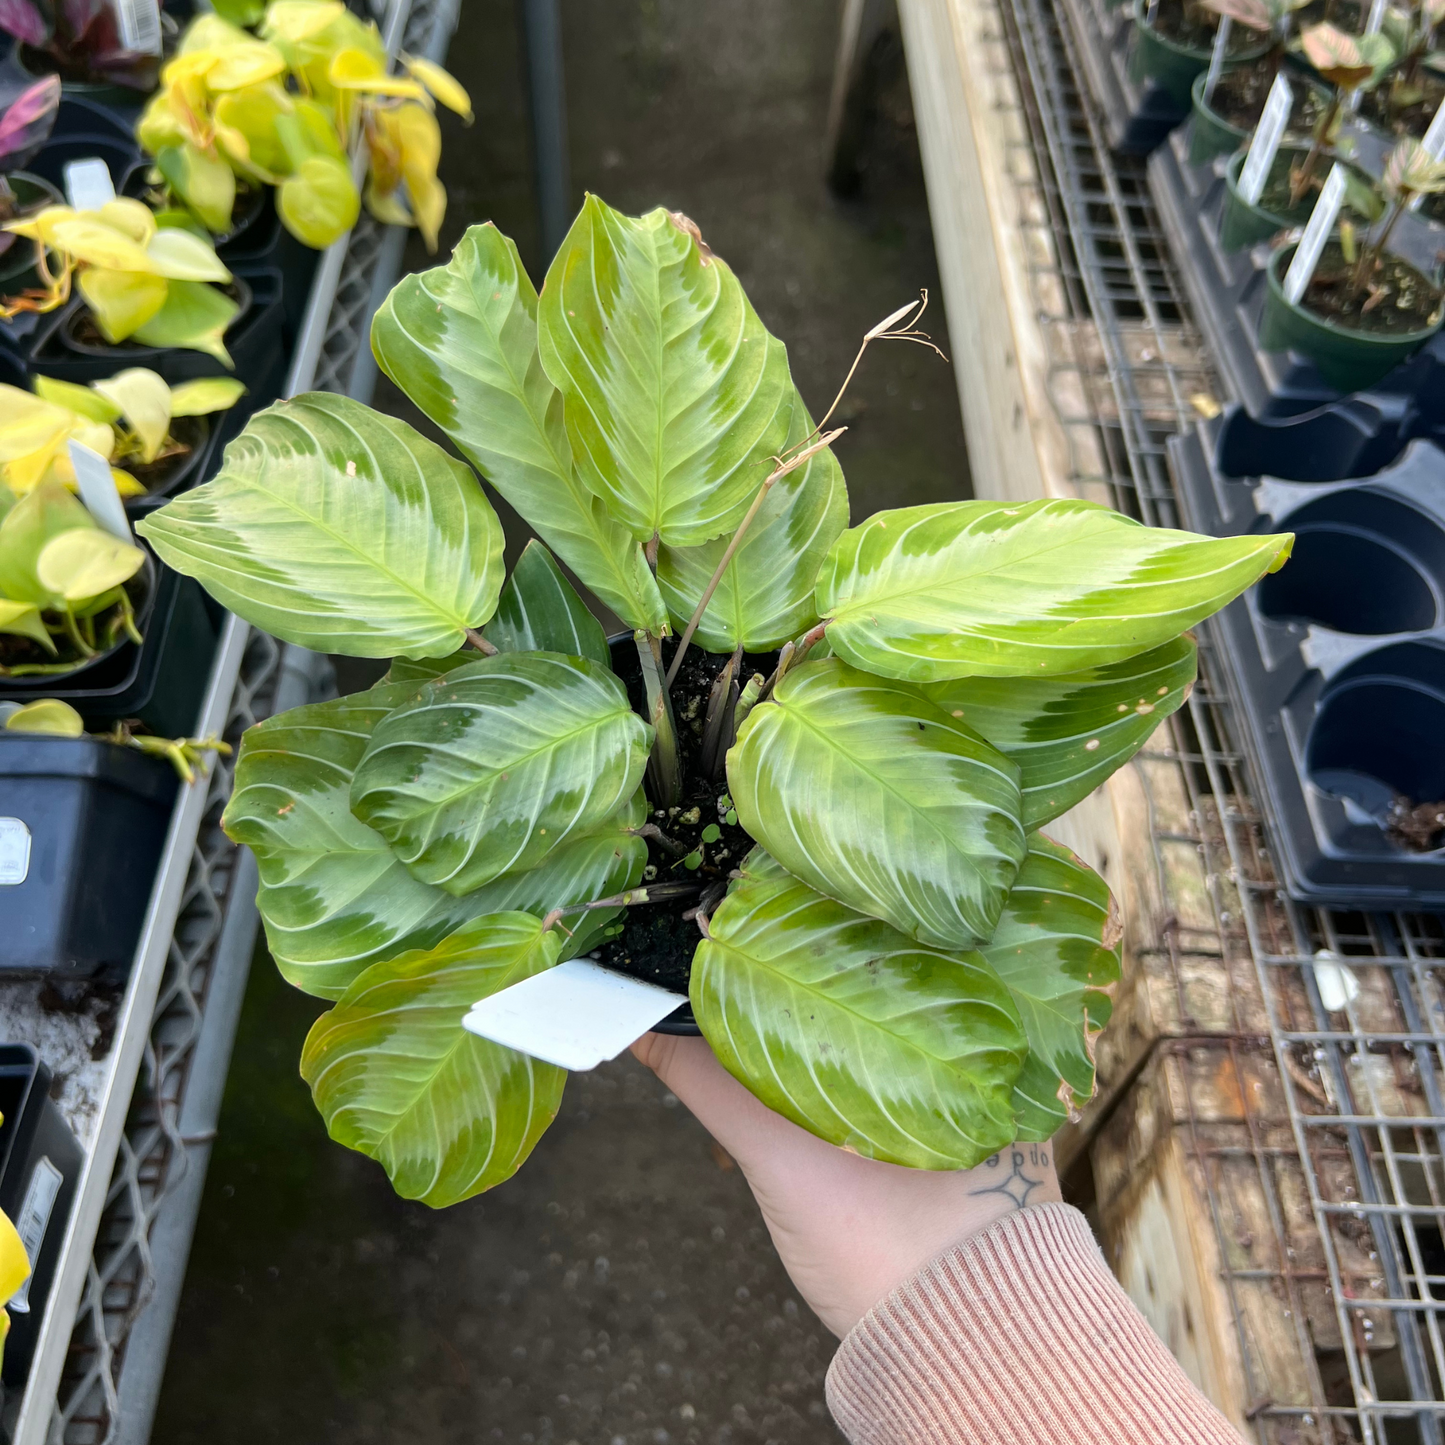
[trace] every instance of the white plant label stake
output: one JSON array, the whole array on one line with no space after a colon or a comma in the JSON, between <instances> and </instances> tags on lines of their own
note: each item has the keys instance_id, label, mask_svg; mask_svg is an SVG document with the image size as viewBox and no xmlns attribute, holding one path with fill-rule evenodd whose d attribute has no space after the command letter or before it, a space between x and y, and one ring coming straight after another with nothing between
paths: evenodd
<instances>
[{"instance_id":1,"label":"white plant label stake","mask_svg":"<svg viewBox=\"0 0 1445 1445\"><path fill-rule=\"evenodd\" d=\"M115 199L114 185L107 164L97 157L68 162L64 168L64 184L68 202L76 211L95 211Z\"/></svg>"},{"instance_id":2,"label":"white plant label stake","mask_svg":"<svg viewBox=\"0 0 1445 1445\"><path fill-rule=\"evenodd\" d=\"M476 1003L462 1021L464 1028L477 1035L572 1071L588 1070L617 1055L683 1003L686 997L607 969L587 959L574 959L509 987Z\"/></svg>"},{"instance_id":3,"label":"white plant label stake","mask_svg":"<svg viewBox=\"0 0 1445 1445\"><path fill-rule=\"evenodd\" d=\"M1211 99L1223 67L1232 25L1232 17L1224 16L1220 19L1203 90L1203 98L1207 102Z\"/></svg>"},{"instance_id":4,"label":"white plant label stake","mask_svg":"<svg viewBox=\"0 0 1445 1445\"><path fill-rule=\"evenodd\" d=\"M1439 105L1421 142L1422 146L1431 157L1438 161L1445 157L1445 104Z\"/></svg>"},{"instance_id":5,"label":"white plant label stake","mask_svg":"<svg viewBox=\"0 0 1445 1445\"><path fill-rule=\"evenodd\" d=\"M126 50L137 53L159 55L163 50L159 0L116 0L118 27L122 44Z\"/></svg>"},{"instance_id":6,"label":"white plant label stake","mask_svg":"<svg viewBox=\"0 0 1445 1445\"><path fill-rule=\"evenodd\" d=\"M1284 279L1282 289L1287 300L1292 304L1298 303L1315 270L1322 250L1333 228L1344 200L1346 185L1346 171L1336 162L1327 178Z\"/></svg>"},{"instance_id":7,"label":"white plant label stake","mask_svg":"<svg viewBox=\"0 0 1445 1445\"><path fill-rule=\"evenodd\" d=\"M96 522L106 531L123 541L133 543L134 539L125 514L124 506L108 461L90 448L72 439L68 446L82 500Z\"/></svg>"},{"instance_id":8,"label":"white plant label stake","mask_svg":"<svg viewBox=\"0 0 1445 1445\"><path fill-rule=\"evenodd\" d=\"M1238 186L1239 195L1250 205L1257 205L1277 153L1292 110L1293 92L1284 75L1277 73L1241 170Z\"/></svg>"}]
</instances>

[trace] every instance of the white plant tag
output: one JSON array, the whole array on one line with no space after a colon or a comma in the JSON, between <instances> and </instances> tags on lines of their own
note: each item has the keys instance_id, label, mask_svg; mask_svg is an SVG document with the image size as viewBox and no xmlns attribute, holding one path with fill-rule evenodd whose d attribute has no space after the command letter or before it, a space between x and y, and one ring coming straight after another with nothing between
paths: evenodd
<instances>
[{"instance_id":1,"label":"white plant tag","mask_svg":"<svg viewBox=\"0 0 1445 1445\"><path fill-rule=\"evenodd\" d=\"M617 1055L687 1000L684 996L629 977L585 959L574 959L509 987L476 1003L462 1021L467 1031L572 1071L586 1071Z\"/></svg>"},{"instance_id":2,"label":"white plant tag","mask_svg":"<svg viewBox=\"0 0 1445 1445\"><path fill-rule=\"evenodd\" d=\"M138 53L159 55L163 51L159 0L114 0L121 42L126 50Z\"/></svg>"},{"instance_id":3,"label":"white plant tag","mask_svg":"<svg viewBox=\"0 0 1445 1445\"><path fill-rule=\"evenodd\" d=\"M66 163L64 167L64 183L67 200L72 208L79 211L95 211L115 199L114 185L107 164L99 158L89 158Z\"/></svg>"},{"instance_id":4,"label":"white plant tag","mask_svg":"<svg viewBox=\"0 0 1445 1445\"><path fill-rule=\"evenodd\" d=\"M92 449L72 439L67 445L76 476L82 501L98 524L106 531L123 541L130 543L134 541L109 462Z\"/></svg>"},{"instance_id":5,"label":"white plant tag","mask_svg":"<svg viewBox=\"0 0 1445 1445\"><path fill-rule=\"evenodd\" d=\"M1372 0L1364 33L1369 34L1374 34L1379 32L1382 26L1388 0Z\"/></svg>"},{"instance_id":6,"label":"white plant tag","mask_svg":"<svg viewBox=\"0 0 1445 1445\"><path fill-rule=\"evenodd\" d=\"M1445 157L1445 104L1439 105L1421 142L1422 146L1432 158L1439 160Z\"/></svg>"},{"instance_id":7,"label":"white plant tag","mask_svg":"<svg viewBox=\"0 0 1445 1445\"><path fill-rule=\"evenodd\" d=\"M63 1178L61 1173L45 1155L35 1164L15 1225L31 1267L31 1273L8 1302L8 1308L17 1313L28 1313L30 1309L28 1298L35 1268Z\"/></svg>"},{"instance_id":8,"label":"white plant tag","mask_svg":"<svg viewBox=\"0 0 1445 1445\"><path fill-rule=\"evenodd\" d=\"M1250 205L1257 205L1277 153L1292 110L1293 91L1282 73L1275 78L1241 170L1238 188L1240 196Z\"/></svg>"},{"instance_id":9,"label":"white plant tag","mask_svg":"<svg viewBox=\"0 0 1445 1445\"><path fill-rule=\"evenodd\" d=\"M0 886L15 886L23 883L28 875L32 843L31 831L24 821L15 817L0 817Z\"/></svg>"},{"instance_id":10,"label":"white plant tag","mask_svg":"<svg viewBox=\"0 0 1445 1445\"><path fill-rule=\"evenodd\" d=\"M1220 19L1203 90L1203 98L1207 102L1211 99L1223 67L1232 25L1232 18L1226 15Z\"/></svg>"},{"instance_id":11,"label":"white plant tag","mask_svg":"<svg viewBox=\"0 0 1445 1445\"><path fill-rule=\"evenodd\" d=\"M1314 272L1324 246L1333 228L1344 200L1346 185L1346 171L1337 162L1332 167L1284 279L1282 289L1287 300L1292 304L1297 304Z\"/></svg>"}]
</instances>

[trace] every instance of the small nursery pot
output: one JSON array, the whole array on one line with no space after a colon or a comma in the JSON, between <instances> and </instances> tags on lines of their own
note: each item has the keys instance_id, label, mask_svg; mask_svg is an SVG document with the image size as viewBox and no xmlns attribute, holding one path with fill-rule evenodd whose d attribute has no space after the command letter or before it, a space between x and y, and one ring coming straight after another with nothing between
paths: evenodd
<instances>
[{"instance_id":1,"label":"small nursery pot","mask_svg":"<svg viewBox=\"0 0 1445 1445\"><path fill-rule=\"evenodd\" d=\"M41 279L34 263L35 243L25 237L15 237L12 243L0 257L0 297L13 297L24 291L41 286ZM6 179L20 206L27 209L42 204L62 204L65 198L57 188L41 177L24 171L8 173Z\"/></svg>"},{"instance_id":2,"label":"small nursery pot","mask_svg":"<svg viewBox=\"0 0 1445 1445\"><path fill-rule=\"evenodd\" d=\"M1128 69L1130 77L1136 81L1152 80L1183 108L1190 107L1193 82L1200 73L1208 70L1212 49L1184 46L1162 35L1147 23L1147 0L1133 0L1134 36ZM1228 69L1264 54L1268 47L1266 42L1225 59L1224 67Z\"/></svg>"},{"instance_id":3,"label":"small nursery pot","mask_svg":"<svg viewBox=\"0 0 1445 1445\"><path fill-rule=\"evenodd\" d=\"M140 109L154 84L145 90L138 89L110 82L73 81L62 78L62 93L64 97L80 99L106 109L134 113ZM54 64L23 42L16 42L13 53L16 65L29 76L39 80L56 73Z\"/></svg>"},{"instance_id":4,"label":"small nursery pot","mask_svg":"<svg viewBox=\"0 0 1445 1445\"><path fill-rule=\"evenodd\" d=\"M1192 113L1190 130L1189 163L1194 166L1204 166L1217 155L1233 153L1242 147L1248 139L1250 132L1223 119L1204 98L1203 93L1207 77L1207 68L1196 76L1191 86Z\"/></svg>"},{"instance_id":5,"label":"small nursery pot","mask_svg":"<svg viewBox=\"0 0 1445 1445\"><path fill-rule=\"evenodd\" d=\"M154 463L148 468L131 463L125 468L148 488L144 495L126 499L127 511L145 510L201 481L200 473L210 454L213 434L212 418L204 416L174 418L171 429L172 435L188 444L190 450L162 462Z\"/></svg>"},{"instance_id":6,"label":"small nursery pot","mask_svg":"<svg viewBox=\"0 0 1445 1445\"><path fill-rule=\"evenodd\" d=\"M1317 193L1312 193L1296 207L1276 212L1246 201L1239 192L1238 185L1247 152L1241 151L1227 163L1225 175L1226 195L1220 221L1219 237L1222 248L1230 253L1269 239L1281 231L1305 225L1313 211ZM1281 147L1272 163L1270 177L1274 177L1281 166L1288 167L1294 158L1308 155L1305 147Z\"/></svg>"},{"instance_id":7,"label":"small nursery pot","mask_svg":"<svg viewBox=\"0 0 1445 1445\"><path fill-rule=\"evenodd\" d=\"M1417 331L1392 336L1378 335L1350 328L1314 315L1299 304L1288 301L1282 289L1283 278L1296 248L1292 245L1277 250L1271 258L1267 274L1267 289L1259 331L1260 348L1271 351L1295 350L1311 360L1327 383L1346 393L1362 390L1378 381L1411 356L1440 329L1445 312L1430 325Z\"/></svg>"},{"instance_id":8,"label":"small nursery pot","mask_svg":"<svg viewBox=\"0 0 1445 1445\"><path fill-rule=\"evenodd\" d=\"M55 334L65 349L81 357L104 359L118 370L125 367L148 366L164 374L159 359L187 349L181 348L152 346L129 339L114 344L103 341L93 341L80 334L80 328L90 317L89 308L82 302L67 310ZM227 341L248 316L252 300L251 288L243 277L233 276L230 286L239 308L227 327L226 335Z\"/></svg>"}]
</instances>

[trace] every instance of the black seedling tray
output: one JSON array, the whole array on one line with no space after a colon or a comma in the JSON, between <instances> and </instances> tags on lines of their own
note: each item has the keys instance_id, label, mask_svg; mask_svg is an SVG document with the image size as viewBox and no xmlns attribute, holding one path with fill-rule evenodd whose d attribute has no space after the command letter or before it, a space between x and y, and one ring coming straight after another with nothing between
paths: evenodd
<instances>
[{"instance_id":1,"label":"black seedling tray","mask_svg":"<svg viewBox=\"0 0 1445 1445\"><path fill-rule=\"evenodd\" d=\"M29 1282L9 1306L10 1327L4 1350L3 1381L12 1390L24 1384L32 1360L44 1309L55 1273L84 1155L50 1094L52 1075L30 1044L0 1044L0 1207L12 1221L26 1246L33 1270Z\"/></svg>"},{"instance_id":2,"label":"black seedling tray","mask_svg":"<svg viewBox=\"0 0 1445 1445\"><path fill-rule=\"evenodd\" d=\"M1224 174L1229 156L1216 156L1209 165L1197 167L1188 163L1189 139L1187 128L1171 136L1149 159L1150 188L1174 259L1183 274L1191 306L1232 396L1254 417L1267 420L1315 413L1346 396L1324 379L1310 361L1295 353L1266 352L1258 344L1259 324L1267 290L1268 243L1227 253L1219 243L1219 227L1227 196ZM1445 399L1445 337L1438 335L1418 353L1367 390L1349 394L1377 414L1376 429L1403 439L1445 429L1445 411L1435 399ZM1391 248L1426 272L1433 272L1445 247L1445 228L1407 213L1397 227ZM1360 155L1351 162L1368 171L1380 163Z\"/></svg>"},{"instance_id":3,"label":"black seedling tray","mask_svg":"<svg viewBox=\"0 0 1445 1445\"><path fill-rule=\"evenodd\" d=\"M1320 483L1224 478L1209 464L1208 440L1195 431L1170 440L1170 454L1192 528L1217 534L1288 530L1297 534L1293 558L1213 620L1219 656L1234 678L1243 743L1261 779L1263 802L1284 884L1291 896L1316 904L1387 908L1445 908L1445 846L1423 853L1408 849L1386 829L1389 805L1400 795L1417 804L1445 799L1445 453L1431 443L1415 441L1395 465L1366 480Z\"/></svg>"},{"instance_id":4,"label":"black seedling tray","mask_svg":"<svg viewBox=\"0 0 1445 1445\"><path fill-rule=\"evenodd\" d=\"M1099 0L1065 0L1074 33L1080 40L1080 53L1088 86L1104 117L1107 144L1119 155L1148 156L1191 113L1189 104L1182 105L1152 81L1141 86L1127 73L1133 21L1127 2L1111 7Z\"/></svg>"}]
</instances>

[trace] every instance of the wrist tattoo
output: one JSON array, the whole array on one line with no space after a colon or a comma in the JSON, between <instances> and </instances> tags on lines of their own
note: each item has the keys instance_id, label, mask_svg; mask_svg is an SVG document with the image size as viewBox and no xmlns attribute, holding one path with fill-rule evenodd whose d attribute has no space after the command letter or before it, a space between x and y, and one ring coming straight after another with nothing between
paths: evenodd
<instances>
[{"instance_id":1,"label":"wrist tattoo","mask_svg":"<svg viewBox=\"0 0 1445 1445\"><path fill-rule=\"evenodd\" d=\"M1033 1192L1044 1187L1044 1174L1049 1163L1048 1147L1035 1144L1017 1146L989 1157L975 1171L981 1178L980 1186L969 1190L970 1195L979 1196L998 1194L1008 1198L1019 1208L1026 1207Z\"/></svg>"}]
</instances>

